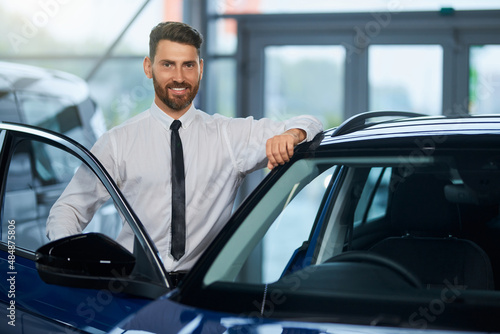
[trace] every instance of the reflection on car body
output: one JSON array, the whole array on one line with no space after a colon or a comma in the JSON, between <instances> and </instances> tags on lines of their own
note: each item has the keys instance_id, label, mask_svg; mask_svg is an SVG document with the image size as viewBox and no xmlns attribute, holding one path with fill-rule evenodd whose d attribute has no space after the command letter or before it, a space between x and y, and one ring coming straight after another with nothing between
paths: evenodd
<instances>
[{"instance_id":1,"label":"reflection on car body","mask_svg":"<svg viewBox=\"0 0 500 334\"><path fill-rule=\"evenodd\" d=\"M177 288L171 290L170 280L154 247L139 221L101 167L86 151L55 137L46 138L43 131L3 125L3 138L24 138L65 149L89 167L103 183L118 211L134 232L137 244L132 255L115 244L110 233L105 236L98 230L48 243L37 250L24 249L16 255L26 268L17 278L22 296L18 308L46 327L58 325L59 332L71 328L59 326L63 322L86 332L107 331L114 333L197 333L252 332L303 333L421 333L424 328L434 333L499 332L500 296L500 216L500 116L452 117L429 117L397 112L378 112L357 115L339 127L325 132L311 142L299 145L291 162L273 170L238 208L221 233ZM71 294L73 300L54 300L49 307L36 304L48 293ZM1 270L7 270L8 251L2 227ZM13 141L4 140L2 155L12 156L15 151ZM82 253L93 244L105 251ZM27 287L23 277L29 277L34 282ZM9 303L8 297L2 294L2 303ZM89 301L99 302L95 308ZM32 329L25 324L25 333Z\"/></svg>"}]
</instances>

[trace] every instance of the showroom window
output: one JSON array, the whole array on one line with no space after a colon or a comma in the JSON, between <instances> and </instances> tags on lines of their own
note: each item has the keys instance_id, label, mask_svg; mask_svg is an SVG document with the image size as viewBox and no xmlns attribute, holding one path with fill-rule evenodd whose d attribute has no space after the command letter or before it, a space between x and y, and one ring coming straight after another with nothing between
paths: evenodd
<instances>
[{"instance_id":1,"label":"showroom window","mask_svg":"<svg viewBox=\"0 0 500 334\"><path fill-rule=\"evenodd\" d=\"M262 0L258 1L240 0L209 0L210 5L209 10L210 14L272 14L295 13L315 13L336 12L385 11L391 9L401 11L421 11L428 10L435 11L448 6L453 5L455 9L460 10L495 9L499 7L499 4L488 0L465 1L461 0L447 1L425 0L415 1L403 0L399 1L389 0L360 0L352 1L348 0L322 1L284 0Z\"/></svg>"},{"instance_id":2,"label":"showroom window","mask_svg":"<svg viewBox=\"0 0 500 334\"><path fill-rule=\"evenodd\" d=\"M500 65L490 59L498 59L500 36L497 32L500 27L498 6L487 1L469 2L454 2L452 8L447 4L434 1L410 2L378 1L305 3L300 1L263 0L258 2L226 0L208 2L206 69L212 78L205 84L201 104L210 113L220 112L227 115L282 118L300 113L318 115L327 129L354 115L368 110L407 110L434 115L442 114L451 115L473 113L498 113L497 85ZM315 58L311 62L325 61L330 63L320 71L312 65L306 76L299 63L312 54ZM305 89L307 75L314 88ZM332 52L327 61L321 56Z\"/></svg>"},{"instance_id":3,"label":"showroom window","mask_svg":"<svg viewBox=\"0 0 500 334\"><path fill-rule=\"evenodd\" d=\"M374 45L369 48L369 110L387 110L410 111L436 115L441 114L442 100L443 51L441 46L437 45Z\"/></svg>"},{"instance_id":4,"label":"showroom window","mask_svg":"<svg viewBox=\"0 0 500 334\"><path fill-rule=\"evenodd\" d=\"M203 79L201 83L202 91L199 97L201 101L195 101L195 104L209 114L213 114L218 113L228 117L233 117L237 116L237 105L236 101L237 93L237 63L236 56L238 39L237 34L238 27L237 20L230 18L223 18L209 21L207 28L205 50L206 54L201 54L205 62ZM209 92L205 95L203 91Z\"/></svg>"},{"instance_id":5,"label":"showroom window","mask_svg":"<svg viewBox=\"0 0 500 334\"><path fill-rule=\"evenodd\" d=\"M491 114L500 112L500 66L498 60L500 57L500 45L475 45L470 48L469 99L470 103L469 107L472 114Z\"/></svg>"},{"instance_id":6,"label":"showroom window","mask_svg":"<svg viewBox=\"0 0 500 334\"><path fill-rule=\"evenodd\" d=\"M265 61L264 92L264 116L279 120L284 120L307 113L323 119L323 124L333 126L341 123L343 116L344 78L345 48L338 46L268 46L264 52Z\"/></svg>"}]
</instances>

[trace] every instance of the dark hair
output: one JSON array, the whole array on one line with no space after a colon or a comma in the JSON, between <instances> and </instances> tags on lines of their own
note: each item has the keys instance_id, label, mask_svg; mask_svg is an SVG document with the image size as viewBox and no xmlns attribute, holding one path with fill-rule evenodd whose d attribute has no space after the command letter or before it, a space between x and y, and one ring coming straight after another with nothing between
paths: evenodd
<instances>
[{"instance_id":1,"label":"dark hair","mask_svg":"<svg viewBox=\"0 0 500 334\"><path fill-rule=\"evenodd\" d=\"M170 41L194 46L197 50L198 56L200 56L200 48L203 41L203 36L194 28L182 22L161 22L151 30L149 45L149 57L153 60L156 53L157 46L160 40L170 40Z\"/></svg>"}]
</instances>

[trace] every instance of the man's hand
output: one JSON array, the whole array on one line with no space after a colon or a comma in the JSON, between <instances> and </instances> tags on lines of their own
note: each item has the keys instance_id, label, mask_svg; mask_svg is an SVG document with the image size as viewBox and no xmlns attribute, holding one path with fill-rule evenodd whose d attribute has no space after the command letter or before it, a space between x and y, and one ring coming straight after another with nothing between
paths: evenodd
<instances>
[{"instance_id":1,"label":"man's hand","mask_svg":"<svg viewBox=\"0 0 500 334\"><path fill-rule=\"evenodd\" d=\"M305 139L307 134L304 130L298 129L291 129L279 135L273 137L268 140L266 144L266 154L269 160L267 168L271 169L279 165L283 165L284 163L288 162L293 155L294 151L294 147Z\"/></svg>"}]
</instances>

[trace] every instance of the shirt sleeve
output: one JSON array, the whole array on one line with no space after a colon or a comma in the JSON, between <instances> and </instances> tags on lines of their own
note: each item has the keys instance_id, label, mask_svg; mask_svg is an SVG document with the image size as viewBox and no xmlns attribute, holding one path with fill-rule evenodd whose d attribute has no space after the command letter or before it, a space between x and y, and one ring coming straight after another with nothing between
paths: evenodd
<instances>
[{"instance_id":1,"label":"shirt sleeve","mask_svg":"<svg viewBox=\"0 0 500 334\"><path fill-rule=\"evenodd\" d=\"M315 136L323 130L323 126L321 122L316 117L308 115L296 117L284 122L285 124L285 131L295 128L301 129L305 131L307 135L305 140L302 142L307 142L313 140Z\"/></svg>"},{"instance_id":2,"label":"shirt sleeve","mask_svg":"<svg viewBox=\"0 0 500 334\"><path fill-rule=\"evenodd\" d=\"M82 164L77 171L68 185L59 198L52 207L50 211L46 226L46 234L49 239L53 240L80 233L83 231L101 205L107 201L110 197L109 193L105 188L97 177L86 165ZM105 135L93 146L92 151L98 153L98 158L105 166L110 164L111 154L103 154L105 147L110 147L109 138Z\"/></svg>"},{"instance_id":3,"label":"shirt sleeve","mask_svg":"<svg viewBox=\"0 0 500 334\"><path fill-rule=\"evenodd\" d=\"M305 115L291 118L285 121L275 121L268 118L264 118L256 120L252 117L232 119L226 129L226 143L229 148L235 168L242 174L247 174L257 169L265 167L267 163L266 148L266 144L267 140L290 129L297 128L306 131L306 139L303 141L311 141L317 134L323 130L322 123L314 116Z\"/></svg>"}]
</instances>

